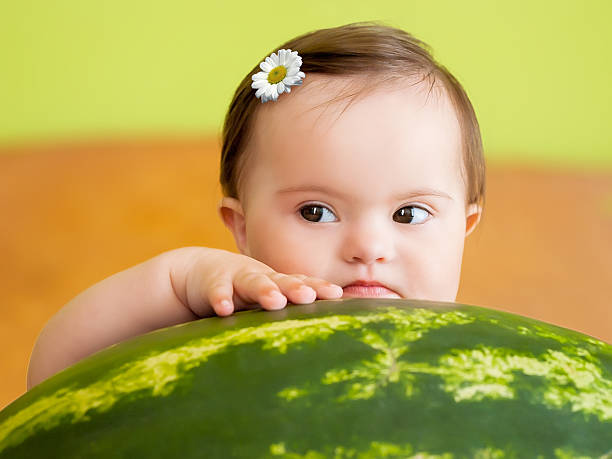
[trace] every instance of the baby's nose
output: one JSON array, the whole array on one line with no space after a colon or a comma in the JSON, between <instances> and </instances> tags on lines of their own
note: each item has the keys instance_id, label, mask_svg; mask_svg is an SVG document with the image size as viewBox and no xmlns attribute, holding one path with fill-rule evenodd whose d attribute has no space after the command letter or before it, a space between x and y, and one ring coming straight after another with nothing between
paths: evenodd
<instances>
[{"instance_id":1,"label":"baby's nose","mask_svg":"<svg viewBox=\"0 0 612 459\"><path fill-rule=\"evenodd\" d=\"M353 263L358 263L371 264L376 262L383 263L388 262L394 257L394 244L393 239L389 232L372 225L351 229L344 241L343 248L343 256L346 261Z\"/></svg>"}]
</instances>

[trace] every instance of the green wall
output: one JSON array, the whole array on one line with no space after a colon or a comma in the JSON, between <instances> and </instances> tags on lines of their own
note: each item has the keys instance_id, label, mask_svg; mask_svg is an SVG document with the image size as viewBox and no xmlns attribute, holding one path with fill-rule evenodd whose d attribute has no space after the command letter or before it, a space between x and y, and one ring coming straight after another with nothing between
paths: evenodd
<instances>
[{"instance_id":1,"label":"green wall","mask_svg":"<svg viewBox=\"0 0 612 459\"><path fill-rule=\"evenodd\" d=\"M0 4L0 145L56 140L127 136L196 135L220 130L226 108L237 84L251 67L287 39L310 30L363 20L380 20L406 29L433 46L435 56L459 78L476 106L488 159L532 161L589 168L612 165L612 26L612 2L606 0L540 1L440 0L436 1L388 0L312 0L301 2L279 2L180 0L4 0Z\"/></svg>"}]
</instances>

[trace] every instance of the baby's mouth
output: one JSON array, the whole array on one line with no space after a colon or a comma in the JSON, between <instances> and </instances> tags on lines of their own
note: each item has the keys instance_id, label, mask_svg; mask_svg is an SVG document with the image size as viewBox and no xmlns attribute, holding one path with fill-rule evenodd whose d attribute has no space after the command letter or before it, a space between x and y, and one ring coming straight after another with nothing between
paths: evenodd
<instances>
[{"instance_id":1,"label":"baby's mouth","mask_svg":"<svg viewBox=\"0 0 612 459\"><path fill-rule=\"evenodd\" d=\"M343 288L344 293L342 298L402 298L396 292L390 289L383 284L375 281L357 281L344 287Z\"/></svg>"}]
</instances>

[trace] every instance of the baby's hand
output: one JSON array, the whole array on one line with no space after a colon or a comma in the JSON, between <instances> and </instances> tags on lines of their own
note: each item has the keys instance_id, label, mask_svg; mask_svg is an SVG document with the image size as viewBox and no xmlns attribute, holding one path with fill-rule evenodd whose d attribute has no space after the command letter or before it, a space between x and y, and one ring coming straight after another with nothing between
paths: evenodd
<instances>
[{"instance_id":1,"label":"baby's hand","mask_svg":"<svg viewBox=\"0 0 612 459\"><path fill-rule=\"evenodd\" d=\"M278 273L265 264L245 255L237 254L223 250L206 248L197 255L185 273L185 290L186 298L182 299L194 313L201 317L213 315L226 316L237 310L245 309L248 304L258 303L265 310L275 310L284 308L288 301L292 303L301 304L311 303L317 299L337 299L342 297L343 293L342 287L318 278L309 277L301 274L289 274Z\"/></svg>"}]
</instances>

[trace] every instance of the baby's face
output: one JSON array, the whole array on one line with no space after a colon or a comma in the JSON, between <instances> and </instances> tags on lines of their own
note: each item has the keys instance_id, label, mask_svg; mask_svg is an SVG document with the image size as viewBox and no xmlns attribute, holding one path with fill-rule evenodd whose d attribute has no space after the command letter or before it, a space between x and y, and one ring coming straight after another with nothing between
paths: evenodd
<instances>
[{"instance_id":1,"label":"baby's face","mask_svg":"<svg viewBox=\"0 0 612 459\"><path fill-rule=\"evenodd\" d=\"M308 74L301 87L259 107L244 178L240 202L226 197L224 202L233 208L239 224L231 228L241 252L263 262L277 271L288 274L303 274L324 279L344 287L358 280L381 282L390 290L384 297L454 301L458 290L465 237L477 223L481 211L475 206L466 206L466 186L461 177L461 141L459 125L451 103L434 89L428 97L426 86L396 86L379 89L354 103L338 118L347 101L325 107L311 108L330 99L349 80ZM347 288L344 297L365 296Z\"/></svg>"}]
</instances>

